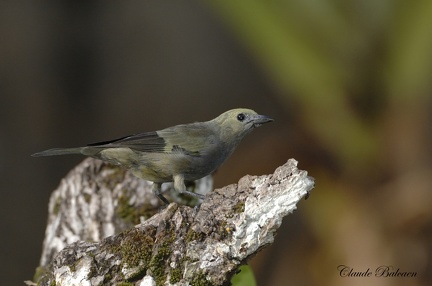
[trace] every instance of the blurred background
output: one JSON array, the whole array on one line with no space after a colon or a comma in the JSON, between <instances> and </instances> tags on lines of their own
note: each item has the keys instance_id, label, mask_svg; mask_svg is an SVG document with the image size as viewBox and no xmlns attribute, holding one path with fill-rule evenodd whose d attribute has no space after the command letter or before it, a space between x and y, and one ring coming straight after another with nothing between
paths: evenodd
<instances>
[{"instance_id":1,"label":"blurred background","mask_svg":"<svg viewBox=\"0 0 432 286\"><path fill-rule=\"evenodd\" d=\"M432 1L349 0L209 1L191 1L125 1L113 2L91 1L6 1L0 5L0 137L1 225L0 268L3 285L23 285L22 281L31 279L38 264L44 235L49 195L64 175L84 158L77 156L31 158L29 154L49 148L78 146L139 132L156 130L176 124L208 120L231 108L248 107L274 118L276 122L264 126L249 135L227 163L215 175L216 188L236 182L244 175L268 174L291 158L297 159L300 167L316 178L316 187L307 201L301 201L296 212L285 219L273 244L250 260L259 285L412 285L432 285L432 32ZM417 272L416 278L340 278L338 265L347 265L357 271L373 270L382 265L392 266L402 272Z\"/></svg>"}]
</instances>

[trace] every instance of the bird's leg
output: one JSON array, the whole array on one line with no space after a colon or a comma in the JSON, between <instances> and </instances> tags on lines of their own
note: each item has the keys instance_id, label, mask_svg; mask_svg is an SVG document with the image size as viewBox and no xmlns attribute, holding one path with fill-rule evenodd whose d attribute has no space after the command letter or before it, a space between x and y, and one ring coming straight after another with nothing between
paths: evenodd
<instances>
[{"instance_id":1,"label":"bird's leg","mask_svg":"<svg viewBox=\"0 0 432 286\"><path fill-rule=\"evenodd\" d=\"M161 190L161 183L158 183L154 182L153 185L152 189L156 196L162 201L166 204L168 205L169 203L169 201L162 195Z\"/></svg>"},{"instance_id":2,"label":"bird's leg","mask_svg":"<svg viewBox=\"0 0 432 286\"><path fill-rule=\"evenodd\" d=\"M199 211L200 210L201 202L200 202L194 207L193 211L194 209L194 214L196 215Z\"/></svg>"},{"instance_id":3,"label":"bird's leg","mask_svg":"<svg viewBox=\"0 0 432 286\"><path fill-rule=\"evenodd\" d=\"M204 195L188 191L186 188L184 181L184 177L181 175L176 175L172 178L174 178L174 189L180 193L184 193L190 196L203 200L205 197Z\"/></svg>"}]
</instances>

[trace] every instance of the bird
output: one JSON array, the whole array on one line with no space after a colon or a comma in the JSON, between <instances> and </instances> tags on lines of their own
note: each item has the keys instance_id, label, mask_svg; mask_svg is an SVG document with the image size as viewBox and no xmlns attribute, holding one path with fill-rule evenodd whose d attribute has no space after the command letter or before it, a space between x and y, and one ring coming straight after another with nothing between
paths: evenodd
<instances>
[{"instance_id":1,"label":"bird","mask_svg":"<svg viewBox=\"0 0 432 286\"><path fill-rule=\"evenodd\" d=\"M135 134L108 141L89 144L83 147L69 148L55 148L33 154L32 157L74 154L80 154L98 159L128 169L137 177L153 182L152 191L165 205L170 203L161 193L161 187L163 183L172 182L176 191L203 200L204 196L187 190L185 183L197 180L211 174L227 160L245 136L257 127L274 120L268 116L260 115L251 109L237 108L225 112L213 119L208 121L177 125L160 130Z\"/></svg>"}]
</instances>

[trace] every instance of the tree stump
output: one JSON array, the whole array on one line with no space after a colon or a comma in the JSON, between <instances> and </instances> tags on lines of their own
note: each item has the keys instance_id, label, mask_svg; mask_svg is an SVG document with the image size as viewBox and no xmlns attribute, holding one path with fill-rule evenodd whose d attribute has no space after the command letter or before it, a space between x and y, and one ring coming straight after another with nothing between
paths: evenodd
<instances>
[{"instance_id":1,"label":"tree stump","mask_svg":"<svg viewBox=\"0 0 432 286\"><path fill-rule=\"evenodd\" d=\"M164 184L164 190L169 193L168 199L174 202L164 207L151 190L151 182L144 181L117 167L90 158L85 160L68 174L53 193L49 205L49 216L38 275L35 279L38 285L117 285L121 283L125 285L229 285L230 278L242 264L264 247L272 243L283 218L296 209L296 204L314 188L314 179L297 168L297 160L289 159L284 165L277 168L273 174L258 176L245 176L237 183L212 191L212 178L209 176L195 182L194 190L207 196L199 207L191 207L194 203L193 199L176 194L168 184Z\"/></svg>"}]
</instances>

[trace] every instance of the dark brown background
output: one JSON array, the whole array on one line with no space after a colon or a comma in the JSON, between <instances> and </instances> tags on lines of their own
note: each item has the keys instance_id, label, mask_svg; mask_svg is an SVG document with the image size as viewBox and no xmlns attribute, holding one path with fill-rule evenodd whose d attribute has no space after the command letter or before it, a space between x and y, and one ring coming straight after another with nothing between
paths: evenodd
<instances>
[{"instance_id":1,"label":"dark brown background","mask_svg":"<svg viewBox=\"0 0 432 286\"><path fill-rule=\"evenodd\" d=\"M288 1L224 1L206 5L196 1L124 1L113 3L92 1L32 2L0 3L0 103L1 257L0 268L3 285L22 285L22 281L31 278L38 263L46 220L49 195L64 175L83 158L78 156L31 158L30 154L47 148L77 146L138 132L155 130L180 123L208 120L231 108L248 107L274 118L276 122L264 126L249 135L232 157L216 174L216 187L234 183L244 174L267 174L293 156L316 180L316 187L309 200L300 202L297 212L285 219L274 243L250 261L260 285L329 285L430 285L432 281L432 207L431 117L432 33L432 4L425 0L406 6L400 1ZM417 278L340 278L337 269L341 263L362 271L382 265L393 265L401 271L417 271Z\"/></svg>"}]
</instances>

